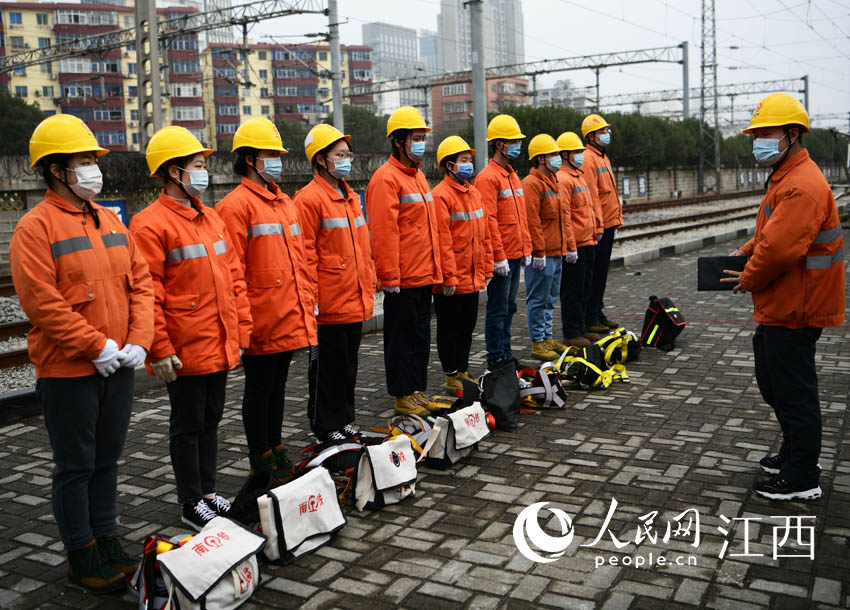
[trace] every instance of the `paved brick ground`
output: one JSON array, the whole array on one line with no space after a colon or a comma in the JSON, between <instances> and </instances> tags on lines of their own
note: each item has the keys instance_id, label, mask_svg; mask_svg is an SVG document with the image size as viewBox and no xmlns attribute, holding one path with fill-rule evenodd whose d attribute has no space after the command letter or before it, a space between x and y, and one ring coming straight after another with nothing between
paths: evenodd
<instances>
[{"instance_id":1,"label":"paved brick ground","mask_svg":"<svg viewBox=\"0 0 850 610\"><path fill-rule=\"evenodd\" d=\"M749 297L695 292L695 256L729 251L725 245L614 271L609 281L609 312L638 330L648 294L670 295L690 322L673 353L646 350L630 368L632 383L593 393L570 392L568 409L525 416L519 431L497 434L464 463L447 472L421 471L415 498L374 513L348 514L348 524L331 545L286 567L263 566L264 584L245 608L505 608L536 607L624 609L629 608L834 608L850 606L850 420L847 401L850 384L850 331L846 328L825 331L818 352L824 418L822 499L814 503L777 504L757 498L750 489L758 475L756 459L776 449L778 428L768 407L761 402L753 374L750 338L754 327ZM129 606L121 597L97 598L66 584L64 557L50 510L50 454L40 418L34 417L0 428L0 608L104 608ZM136 544L150 532L181 533L167 449L168 398L161 389L138 396L120 474L121 534ZM538 565L519 555L511 531L516 516L526 505L543 501L570 514L576 536L560 560ZM227 408L220 435L220 492L233 495L248 467L238 408L243 383L240 370L230 376ZM377 425L391 415L391 402L383 390L381 335L364 337L358 393L360 426ZM284 434L294 451L307 445L305 358L301 354L291 369ZM790 558L772 558L773 544L781 544L786 516L814 516L815 559L808 558L807 533ZM701 541L675 534L675 516L692 507L700 517ZM609 534L589 548L600 531L613 499L619 503L607 528L625 547L616 549ZM527 358L525 318L517 315L515 332L519 358ZM636 545L636 531L649 512L657 511L650 537ZM479 370L483 362L483 334L476 335L473 362ZM429 389L440 391L440 373L434 353ZM778 554L792 555L797 533L793 529ZM723 519L751 517L747 534L741 520L729 525ZM673 523L673 535L663 542L668 521ZM669 563L647 565L661 554ZM544 508L540 521L546 523L552 515Z\"/></svg>"}]
</instances>

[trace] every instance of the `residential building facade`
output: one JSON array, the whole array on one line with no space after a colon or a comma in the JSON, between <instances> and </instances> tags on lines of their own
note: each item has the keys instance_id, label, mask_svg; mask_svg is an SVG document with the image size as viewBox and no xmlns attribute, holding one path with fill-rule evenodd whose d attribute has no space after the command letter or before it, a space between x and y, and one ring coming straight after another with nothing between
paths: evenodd
<instances>
[{"instance_id":1,"label":"residential building facade","mask_svg":"<svg viewBox=\"0 0 850 610\"><path fill-rule=\"evenodd\" d=\"M425 69L419 57L419 43L416 30L386 23L375 22L363 24L362 29L363 44L370 46L373 50L372 56L376 82L424 75ZM425 106L425 94L420 90L406 90L399 93L400 105L409 105L421 108Z\"/></svg>"},{"instance_id":2,"label":"residential building facade","mask_svg":"<svg viewBox=\"0 0 850 610\"><path fill-rule=\"evenodd\" d=\"M499 66L525 63L524 44L524 23L521 0L487 0L483 6L483 39L485 67ZM441 73L470 70L472 55L470 25L470 12L464 0L441 0L441 6L438 18L438 63L442 68Z\"/></svg>"},{"instance_id":3,"label":"residential building facade","mask_svg":"<svg viewBox=\"0 0 850 610\"><path fill-rule=\"evenodd\" d=\"M433 119L432 127L439 136L460 132L472 117L473 105L471 73L467 73L470 77L463 82L456 78L441 83L439 79L433 81L431 89L431 112ZM487 112L501 112L508 106L529 104L529 87L527 79L514 77L488 78L486 82L487 88Z\"/></svg>"}]
</instances>

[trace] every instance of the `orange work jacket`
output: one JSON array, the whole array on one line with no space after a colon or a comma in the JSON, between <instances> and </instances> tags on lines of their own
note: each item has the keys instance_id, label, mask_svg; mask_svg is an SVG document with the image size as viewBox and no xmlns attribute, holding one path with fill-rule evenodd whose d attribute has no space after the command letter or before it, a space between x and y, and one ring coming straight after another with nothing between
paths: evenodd
<instances>
[{"instance_id":1,"label":"orange work jacket","mask_svg":"<svg viewBox=\"0 0 850 610\"><path fill-rule=\"evenodd\" d=\"M98 357L109 337L121 348L129 342L149 350L153 337L153 313L154 291L147 265L134 240L114 212L89 201L99 221L99 228L90 213L85 213L53 191L48 190L43 201L24 215L15 227L10 246L10 257L13 281L22 307L33 327L27 337L29 354L38 378L62 377L69 378L96 374L97 370L91 361Z\"/></svg>"},{"instance_id":2,"label":"orange work jacket","mask_svg":"<svg viewBox=\"0 0 850 610\"><path fill-rule=\"evenodd\" d=\"M588 145L584 154L584 161L582 168L586 182L597 209L597 228L601 234L600 226L605 229L622 226L623 222L622 207L620 203L615 176L608 156L593 145Z\"/></svg>"},{"instance_id":3,"label":"orange work jacket","mask_svg":"<svg viewBox=\"0 0 850 610\"><path fill-rule=\"evenodd\" d=\"M489 232L492 245L494 261L515 260L531 255L531 241L527 223L525 202L521 182L513 168L509 164L505 169L491 159L489 163L475 178L474 184L481 194L489 220Z\"/></svg>"},{"instance_id":4,"label":"orange work jacket","mask_svg":"<svg viewBox=\"0 0 850 610\"><path fill-rule=\"evenodd\" d=\"M749 258L741 277L741 286L752 294L755 320L760 324L793 328L842 326L844 322L845 290L844 238L832 192L820 169L810 158L808 152L803 150L784 162L770 177L768 189L758 212L755 235L741 248Z\"/></svg>"},{"instance_id":5,"label":"orange work jacket","mask_svg":"<svg viewBox=\"0 0 850 610\"><path fill-rule=\"evenodd\" d=\"M394 286L409 288L442 283L439 237L432 193L424 175L417 167L409 168L392 156L372 176L366 189L366 204L378 281L381 287Z\"/></svg>"},{"instance_id":6,"label":"orange work jacket","mask_svg":"<svg viewBox=\"0 0 850 610\"><path fill-rule=\"evenodd\" d=\"M577 247L591 246L597 244L596 234L601 232L601 229L597 229L594 212L594 205L582 171L566 164L561 167L558 173L558 179L562 200L566 202L569 207L573 238Z\"/></svg>"},{"instance_id":7,"label":"orange work jacket","mask_svg":"<svg viewBox=\"0 0 850 610\"><path fill-rule=\"evenodd\" d=\"M170 355L177 355L184 366L176 371L178 376L199 375L232 369L239 364L239 347L249 347L252 323L243 274L225 223L213 209L207 207L197 198L192 199L193 207L186 207L163 192L159 198L132 218L130 230L149 266L154 286L154 338L148 357L148 372L153 374L149 364Z\"/></svg>"},{"instance_id":8,"label":"orange work jacket","mask_svg":"<svg viewBox=\"0 0 850 610\"><path fill-rule=\"evenodd\" d=\"M536 168L532 168L529 175L522 180L528 227L532 245L532 255L537 258L548 257L562 257L568 252L576 251L570 218L570 207L561 197L558 181L556 175L548 176Z\"/></svg>"},{"instance_id":9,"label":"orange work jacket","mask_svg":"<svg viewBox=\"0 0 850 610\"><path fill-rule=\"evenodd\" d=\"M253 323L253 331L247 353L251 355L278 353L317 344L317 329L314 311L315 296L314 287L308 270L303 236L297 206L276 184L270 183L271 191L243 177L240 185L217 204L215 209L227 225L237 257L244 275Z\"/></svg>"},{"instance_id":10,"label":"orange work jacket","mask_svg":"<svg viewBox=\"0 0 850 610\"><path fill-rule=\"evenodd\" d=\"M451 261L444 269L448 266L456 285L456 294L465 294L479 291L485 288L487 278L492 276L494 263L491 243L489 239L488 222L480 192L469 182L461 186L447 174L441 183L433 189L438 218L441 242L447 237L450 244L450 254L445 257ZM438 292L439 287L435 287L434 293Z\"/></svg>"},{"instance_id":11,"label":"orange work jacket","mask_svg":"<svg viewBox=\"0 0 850 610\"><path fill-rule=\"evenodd\" d=\"M374 297L377 287L369 231L358 194L353 191L344 180L339 180L340 192L317 173L311 182L295 194L294 201L299 212L306 253L307 268L318 296L320 324L342 324L362 322L373 317Z\"/></svg>"}]
</instances>

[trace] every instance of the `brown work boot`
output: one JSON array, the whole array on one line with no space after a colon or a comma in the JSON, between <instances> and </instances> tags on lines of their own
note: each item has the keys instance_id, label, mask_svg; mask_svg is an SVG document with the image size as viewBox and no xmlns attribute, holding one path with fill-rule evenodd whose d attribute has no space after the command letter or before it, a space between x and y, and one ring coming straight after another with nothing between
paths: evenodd
<instances>
[{"instance_id":1,"label":"brown work boot","mask_svg":"<svg viewBox=\"0 0 850 610\"><path fill-rule=\"evenodd\" d=\"M550 348L549 348L545 342L532 342L532 357L545 361L555 361L560 355Z\"/></svg>"},{"instance_id":2,"label":"brown work boot","mask_svg":"<svg viewBox=\"0 0 850 610\"><path fill-rule=\"evenodd\" d=\"M547 338L544 343L552 350L556 352L560 355L567 350L567 346L564 344L558 341L553 338Z\"/></svg>"},{"instance_id":3,"label":"brown work boot","mask_svg":"<svg viewBox=\"0 0 850 610\"><path fill-rule=\"evenodd\" d=\"M574 338L566 339L565 338L564 343L570 347L581 348L587 347L591 345L591 341L585 337L579 336Z\"/></svg>"},{"instance_id":4,"label":"brown work boot","mask_svg":"<svg viewBox=\"0 0 850 610\"><path fill-rule=\"evenodd\" d=\"M293 464L287 455L283 443L271 449L272 456L271 473L280 484L285 484L294 478L293 469Z\"/></svg>"},{"instance_id":5,"label":"brown work boot","mask_svg":"<svg viewBox=\"0 0 850 610\"><path fill-rule=\"evenodd\" d=\"M587 326L586 331L593 333L609 333L609 328L604 324L600 321L596 321Z\"/></svg>"},{"instance_id":6,"label":"brown work boot","mask_svg":"<svg viewBox=\"0 0 850 610\"><path fill-rule=\"evenodd\" d=\"M415 397L415 395L407 395L409 396L396 397L394 403L394 409L396 414L400 415L415 414L413 415L425 416L429 415L429 410L420 402Z\"/></svg>"},{"instance_id":7,"label":"brown work boot","mask_svg":"<svg viewBox=\"0 0 850 610\"><path fill-rule=\"evenodd\" d=\"M93 538L83 549L68 551L68 576L70 581L96 593L110 593L125 589L125 574L106 563L106 559L96 542Z\"/></svg>"},{"instance_id":8,"label":"brown work boot","mask_svg":"<svg viewBox=\"0 0 850 610\"><path fill-rule=\"evenodd\" d=\"M458 391L463 391L462 382L459 374L455 373L457 374L451 375L446 375L446 392L450 395L455 396Z\"/></svg>"},{"instance_id":9,"label":"brown work boot","mask_svg":"<svg viewBox=\"0 0 850 610\"><path fill-rule=\"evenodd\" d=\"M614 329L620 326L619 323L609 319L603 314L599 321L603 325L610 329Z\"/></svg>"},{"instance_id":10,"label":"brown work boot","mask_svg":"<svg viewBox=\"0 0 850 610\"><path fill-rule=\"evenodd\" d=\"M137 568L139 563L138 559L132 557L125 552L121 545L117 534L113 533L108 535L96 538L96 543L104 557L107 564L112 568L126 575L130 575L134 573Z\"/></svg>"},{"instance_id":11,"label":"brown work boot","mask_svg":"<svg viewBox=\"0 0 850 610\"><path fill-rule=\"evenodd\" d=\"M594 342L600 340L603 336L604 335L593 333L595 332L587 332L582 336L591 342Z\"/></svg>"},{"instance_id":12,"label":"brown work boot","mask_svg":"<svg viewBox=\"0 0 850 610\"><path fill-rule=\"evenodd\" d=\"M470 375L466 370L462 372L458 373L457 377L459 381L468 381L477 384L478 380Z\"/></svg>"}]
</instances>

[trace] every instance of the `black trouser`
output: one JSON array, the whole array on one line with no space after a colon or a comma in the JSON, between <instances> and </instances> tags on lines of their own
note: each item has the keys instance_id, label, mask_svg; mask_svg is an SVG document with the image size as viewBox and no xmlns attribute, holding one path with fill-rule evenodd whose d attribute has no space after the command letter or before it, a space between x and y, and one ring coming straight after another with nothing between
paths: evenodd
<instances>
[{"instance_id":1,"label":"black trouser","mask_svg":"<svg viewBox=\"0 0 850 610\"><path fill-rule=\"evenodd\" d=\"M67 551L80 550L95 537L100 537L116 532L116 512L117 462L123 449L133 404L134 374L131 369L121 368L106 379L99 374L73 378L39 378L36 383L36 395L43 409L45 424L53 451L52 499L54 514L61 538Z\"/></svg>"},{"instance_id":2,"label":"black trouser","mask_svg":"<svg viewBox=\"0 0 850 610\"><path fill-rule=\"evenodd\" d=\"M242 419L250 455L260 455L281 444L281 431L284 412L285 396L285 388L290 364L294 351L287 351L277 353L257 355L243 354L242 361L245 379L242 407Z\"/></svg>"},{"instance_id":3,"label":"black trouser","mask_svg":"<svg viewBox=\"0 0 850 610\"><path fill-rule=\"evenodd\" d=\"M604 306L604 295L606 287L610 261L616 228L612 227L604 230L602 238L596 246L595 259L593 274L590 304L586 320L588 325L602 319Z\"/></svg>"},{"instance_id":4,"label":"black trouser","mask_svg":"<svg viewBox=\"0 0 850 610\"><path fill-rule=\"evenodd\" d=\"M430 352L430 326L432 285L403 289L398 293L384 293L384 357L388 394L397 397L406 396L418 391L424 391L427 386L427 370Z\"/></svg>"},{"instance_id":5,"label":"black trouser","mask_svg":"<svg viewBox=\"0 0 850 610\"><path fill-rule=\"evenodd\" d=\"M475 291L467 294L455 294L448 297L441 294L434 294L434 306L437 322L437 348L443 371L447 375L468 371L468 361L472 339L472 334L475 330L478 314L479 292Z\"/></svg>"},{"instance_id":6,"label":"black trouser","mask_svg":"<svg viewBox=\"0 0 850 610\"><path fill-rule=\"evenodd\" d=\"M312 431L318 436L328 432L338 430L355 421L355 389L358 367L358 353L362 335L362 322L343 324L318 324L318 339L317 358L311 358L308 375L309 387L308 417Z\"/></svg>"},{"instance_id":7,"label":"black trouser","mask_svg":"<svg viewBox=\"0 0 850 610\"><path fill-rule=\"evenodd\" d=\"M578 260L573 264L564 264L562 269L560 294L563 335L564 339L573 339L582 336L587 330L587 313L591 299L596 250L596 246L590 245L577 248Z\"/></svg>"},{"instance_id":8,"label":"black trouser","mask_svg":"<svg viewBox=\"0 0 850 610\"><path fill-rule=\"evenodd\" d=\"M782 431L782 443L779 453L784 459L779 475L794 485L815 486L819 478L817 466L821 445L822 424L818 393L818 383L815 362L816 343L823 330L818 328L791 329L786 327L758 325L753 340L756 379L763 398L773 409Z\"/></svg>"},{"instance_id":9,"label":"black trouser","mask_svg":"<svg viewBox=\"0 0 850 610\"><path fill-rule=\"evenodd\" d=\"M167 385L171 406L169 438L169 445L179 504L197 503L203 496L216 492L217 443L218 425L222 416L225 398L227 370L214 373L179 377Z\"/></svg>"}]
</instances>

